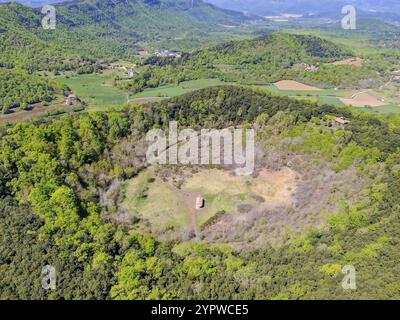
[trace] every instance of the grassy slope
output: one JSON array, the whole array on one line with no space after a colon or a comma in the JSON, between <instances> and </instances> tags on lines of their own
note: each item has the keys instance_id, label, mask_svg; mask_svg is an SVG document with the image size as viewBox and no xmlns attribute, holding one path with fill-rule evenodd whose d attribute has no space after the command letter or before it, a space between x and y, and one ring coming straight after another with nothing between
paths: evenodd
<instances>
[{"instance_id":1,"label":"grassy slope","mask_svg":"<svg viewBox=\"0 0 400 320\"><path fill-rule=\"evenodd\" d=\"M173 45L179 45L183 47L191 46L191 42L206 42L213 38L212 32L218 34L224 30L219 24L231 24L240 25L248 20L244 15L223 10L212 7L200 1L196 2L194 7L189 10L187 1L176 1L164 0L159 4L155 1L151 4L146 4L138 0L123 1L119 0L109 1L77 1L70 4L61 4L58 8L61 18L70 31L82 31L86 34L93 35L106 47L117 45L118 51L144 46L150 43L156 46L172 41ZM177 41L176 38L182 38L182 41ZM187 38L191 39L186 44Z\"/></svg>"},{"instance_id":2,"label":"grassy slope","mask_svg":"<svg viewBox=\"0 0 400 320\"><path fill-rule=\"evenodd\" d=\"M13 3L0 6L0 68L21 68L30 72L49 70L74 70L80 66L81 62L99 58L128 56L141 46L151 43L155 45L161 41L172 39L182 33L182 45L192 45L185 42L187 38L198 38L194 44L215 39L209 33L216 32L216 40L225 29L218 24L232 24L239 25L248 19L242 14L216 8L199 1L190 11L185 1L177 2L164 0L159 4L154 3L150 5L138 0L110 0L108 1L70 1L57 5L57 23L56 30L44 30L41 26L42 15L39 10L29 8L19 4ZM79 94L89 103L98 106L123 104L126 100L124 93L112 87L111 79L93 75L75 79L69 79L64 82L70 84L73 91ZM26 97L30 92L21 92Z\"/></svg>"},{"instance_id":3,"label":"grassy slope","mask_svg":"<svg viewBox=\"0 0 400 320\"><path fill-rule=\"evenodd\" d=\"M74 76L66 78L66 77L59 78L62 82L69 86L78 97L86 102L89 106L94 107L116 106L125 104L127 101L125 93L117 88L113 86L113 76L108 73L103 74L85 75Z\"/></svg>"},{"instance_id":4,"label":"grassy slope","mask_svg":"<svg viewBox=\"0 0 400 320\"><path fill-rule=\"evenodd\" d=\"M105 1L70 1L56 5L57 13L57 24L55 30L42 30L41 21L43 16L39 11L14 3L0 6L0 46L2 54L0 61L14 61L20 55L22 61L39 60L41 64L48 64L47 57L58 62L64 57L69 57L75 53L82 55L88 54L92 57L103 57L112 55L125 56L132 54L135 49L152 44L156 46L172 41L174 45L185 47L214 41L224 34L227 38L226 29L219 24L233 24L238 26L249 20L244 15L216 8L199 1L190 11L186 6L186 1L181 1L177 4L173 1L163 0L161 4L147 4L139 0L109 0ZM40 52L45 58L40 61ZM31 61L34 66L38 61ZM45 54L48 50L52 54ZM177 41L181 36L182 40Z\"/></svg>"},{"instance_id":5,"label":"grassy slope","mask_svg":"<svg viewBox=\"0 0 400 320\"><path fill-rule=\"evenodd\" d=\"M134 95L133 98L156 97L173 97L181 95L197 90L209 87L221 85L226 84L234 84L230 83L223 82L217 79L199 79L197 80L187 81L183 82L178 85L174 84L162 86L162 87L152 89L148 89L140 93Z\"/></svg>"}]
</instances>

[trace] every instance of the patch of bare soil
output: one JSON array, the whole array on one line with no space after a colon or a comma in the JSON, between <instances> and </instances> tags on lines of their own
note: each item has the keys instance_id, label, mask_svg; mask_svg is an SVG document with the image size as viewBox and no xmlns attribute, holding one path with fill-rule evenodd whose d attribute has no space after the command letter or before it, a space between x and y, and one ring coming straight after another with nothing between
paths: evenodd
<instances>
[{"instance_id":1,"label":"patch of bare soil","mask_svg":"<svg viewBox=\"0 0 400 320\"><path fill-rule=\"evenodd\" d=\"M356 57L358 58L351 58L339 61L333 62L333 65L352 65L358 67L362 67L364 63L364 60L360 58Z\"/></svg>"},{"instance_id":2,"label":"patch of bare soil","mask_svg":"<svg viewBox=\"0 0 400 320\"><path fill-rule=\"evenodd\" d=\"M279 185L281 190L275 194L275 198L266 199L260 206L250 208L244 212L235 214L226 214L215 223L202 232L201 238L211 242L228 244L239 250L249 248L259 248L269 245L279 245L283 243L289 234L300 233L312 227L320 227L326 224L328 216L339 209L340 200L345 199L353 203L360 198L362 189L366 186L366 181L357 176L356 169L352 168L339 173L333 170L329 164L319 160L317 161L308 155L283 155L272 149L266 154L264 166L258 173L266 179L270 179ZM264 191L261 187L258 191L260 196Z\"/></svg>"},{"instance_id":3,"label":"patch of bare soil","mask_svg":"<svg viewBox=\"0 0 400 320\"><path fill-rule=\"evenodd\" d=\"M356 107L362 107L366 106L377 107L387 105L387 103L367 93L361 93L357 95L356 95L352 98L342 98L340 99L344 104L349 105Z\"/></svg>"},{"instance_id":4,"label":"patch of bare soil","mask_svg":"<svg viewBox=\"0 0 400 320\"><path fill-rule=\"evenodd\" d=\"M268 170L264 168L259 172L257 177L254 182L254 186L252 188L256 196L260 196L264 199L268 206L272 207L287 206L291 206L294 200L292 196L293 191L297 189L297 185L296 178L298 178L298 174L293 170L286 167L278 171L274 171Z\"/></svg>"},{"instance_id":5,"label":"patch of bare soil","mask_svg":"<svg viewBox=\"0 0 400 320\"><path fill-rule=\"evenodd\" d=\"M191 223L191 230L194 236L197 238L199 234L199 231L197 226L196 217L196 211L195 207L196 203L196 198L201 195L197 192L183 191L185 190L180 189L175 185L171 183L167 183L168 187L170 188L179 194L182 199L182 204L184 203L190 213Z\"/></svg>"},{"instance_id":6,"label":"patch of bare soil","mask_svg":"<svg viewBox=\"0 0 400 320\"><path fill-rule=\"evenodd\" d=\"M0 115L0 122L7 123L7 122L12 123L27 120L44 116L46 116L49 111L64 110L71 109L74 107L72 106L67 106L64 104L53 104L55 105L47 106L37 106L30 110L23 111L19 111L5 115Z\"/></svg>"},{"instance_id":7,"label":"patch of bare soil","mask_svg":"<svg viewBox=\"0 0 400 320\"><path fill-rule=\"evenodd\" d=\"M148 103L161 102L161 101L166 98L156 97L150 97L146 98L137 98L129 100L129 103L133 103L144 104Z\"/></svg>"},{"instance_id":8,"label":"patch of bare soil","mask_svg":"<svg viewBox=\"0 0 400 320\"><path fill-rule=\"evenodd\" d=\"M278 89L283 90L287 90L306 91L317 91L321 90L320 88L312 86L307 85L296 81L288 80L284 80L277 82L274 84Z\"/></svg>"}]
</instances>

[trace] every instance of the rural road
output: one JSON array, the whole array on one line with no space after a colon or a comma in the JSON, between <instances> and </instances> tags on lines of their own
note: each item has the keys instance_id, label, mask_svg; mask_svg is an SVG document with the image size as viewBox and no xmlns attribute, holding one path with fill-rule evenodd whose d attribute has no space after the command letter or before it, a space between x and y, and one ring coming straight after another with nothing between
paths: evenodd
<instances>
[{"instance_id":1,"label":"rural road","mask_svg":"<svg viewBox=\"0 0 400 320\"><path fill-rule=\"evenodd\" d=\"M198 240L199 232L196 219L196 199L200 194L195 192L191 192L182 190L178 188L174 185L170 183L166 183L168 187L179 194L186 206L190 214L191 218L191 227L192 231L194 234L196 239Z\"/></svg>"}]
</instances>

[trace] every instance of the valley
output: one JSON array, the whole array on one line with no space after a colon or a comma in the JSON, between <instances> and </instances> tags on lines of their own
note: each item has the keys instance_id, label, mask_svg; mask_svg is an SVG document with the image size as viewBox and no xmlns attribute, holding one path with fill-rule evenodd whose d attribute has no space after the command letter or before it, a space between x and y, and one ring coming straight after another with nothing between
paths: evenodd
<instances>
[{"instance_id":1,"label":"valley","mask_svg":"<svg viewBox=\"0 0 400 320\"><path fill-rule=\"evenodd\" d=\"M400 33L395 14L362 12L358 31L337 30L339 23L332 11L341 1L335 1L313 17L305 16L310 8L319 7L313 0L300 14L284 11L299 8L298 3L272 3L268 13L240 12L230 10L243 7L241 2L210 1L225 7L221 8L204 1L164 0L74 0L53 4L57 11L57 26L54 31L41 28L41 10L17 3L0 4L0 230L0 299L87 300L315 300L400 299L399 263L400 259L400 215L400 53L396 38ZM248 175L239 175L237 163L221 162L153 163L149 156L155 131L159 138L171 136L173 121L181 133L174 144L158 149L157 157L183 144L204 130L243 130L238 137L241 150L254 143L254 167ZM43 264L57 268L57 288L47 291L41 283ZM357 271L357 290L346 290L341 286L344 266L353 266ZM221 156L234 142L218 135L216 154ZM188 157L202 150L202 144L178 154ZM254 141L244 139L247 132L254 132ZM252 10L262 5L253 0Z\"/></svg>"}]
</instances>

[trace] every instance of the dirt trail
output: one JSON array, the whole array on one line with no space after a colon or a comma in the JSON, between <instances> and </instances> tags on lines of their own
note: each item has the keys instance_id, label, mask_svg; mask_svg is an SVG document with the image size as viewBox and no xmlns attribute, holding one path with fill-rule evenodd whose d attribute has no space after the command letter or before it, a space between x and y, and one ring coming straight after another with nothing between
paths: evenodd
<instances>
[{"instance_id":1,"label":"dirt trail","mask_svg":"<svg viewBox=\"0 0 400 320\"><path fill-rule=\"evenodd\" d=\"M179 194L185 204L190 213L191 219L191 227L194 234L197 240L198 240L199 232L197 225L196 216L196 209L195 207L196 203L196 199L199 195L199 193L185 191L178 188L174 185L170 183L165 183L168 187Z\"/></svg>"},{"instance_id":2,"label":"dirt trail","mask_svg":"<svg viewBox=\"0 0 400 320\"><path fill-rule=\"evenodd\" d=\"M346 105L351 105L355 107L362 107L366 106L377 107L389 104L382 99L379 99L368 93L372 90L366 90L361 92L360 92L353 95L352 98L340 98L341 101Z\"/></svg>"},{"instance_id":3,"label":"dirt trail","mask_svg":"<svg viewBox=\"0 0 400 320\"><path fill-rule=\"evenodd\" d=\"M388 82L379 87L379 90L382 90L391 85L394 79L394 76L392 76Z\"/></svg>"},{"instance_id":4,"label":"dirt trail","mask_svg":"<svg viewBox=\"0 0 400 320\"><path fill-rule=\"evenodd\" d=\"M161 102L163 100L167 99L167 97L146 97L144 98L136 98L128 100L128 103L136 103L140 104L153 103Z\"/></svg>"},{"instance_id":5,"label":"dirt trail","mask_svg":"<svg viewBox=\"0 0 400 320\"><path fill-rule=\"evenodd\" d=\"M1 115L0 118L0 123L3 122L8 122L12 123L14 122L27 120L43 116L46 116L49 111L53 111L63 109L67 110L72 109L70 110L74 109L70 106L66 106L66 105L62 103L60 104L56 104L49 106L43 107L45 106L35 106L33 109L25 111L19 111L5 115Z\"/></svg>"},{"instance_id":6,"label":"dirt trail","mask_svg":"<svg viewBox=\"0 0 400 320\"><path fill-rule=\"evenodd\" d=\"M352 95L350 99L354 99L359 96L361 95L369 92L373 90L369 89L367 90L361 91L356 93Z\"/></svg>"},{"instance_id":7,"label":"dirt trail","mask_svg":"<svg viewBox=\"0 0 400 320\"><path fill-rule=\"evenodd\" d=\"M196 210L196 199L200 194L196 192L191 192L182 190L175 186L174 184L166 182L163 182L168 188L175 192L181 197L182 201L186 206L190 214L191 220L191 227L192 231L195 236L196 240L198 240L199 234L200 234L198 228L196 218L197 211ZM153 175L155 175L154 171L152 170L151 170Z\"/></svg>"}]
</instances>

